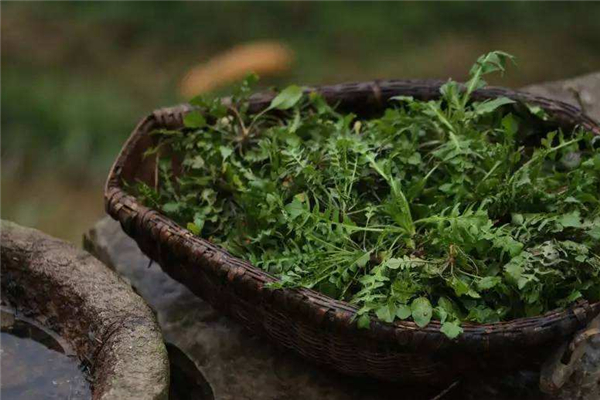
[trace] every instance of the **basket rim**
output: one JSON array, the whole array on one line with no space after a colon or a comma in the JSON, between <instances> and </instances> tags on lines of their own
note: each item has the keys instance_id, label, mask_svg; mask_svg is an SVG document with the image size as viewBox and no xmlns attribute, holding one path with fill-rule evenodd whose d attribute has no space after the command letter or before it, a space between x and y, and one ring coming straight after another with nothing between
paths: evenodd
<instances>
[{"instance_id":1,"label":"basket rim","mask_svg":"<svg viewBox=\"0 0 600 400\"><path fill-rule=\"evenodd\" d=\"M178 128L183 127L183 115L197 108L186 104L157 109L140 121L124 144L109 172L104 191L105 208L108 214L120 221L122 226L129 224L134 220L140 225L151 216L154 227L161 237L176 238L182 243L183 252L192 263L198 258L193 253L194 247L206 249L212 259L208 266L233 280L243 275L253 281L252 290L261 291L281 292L281 297L291 303L304 302L321 321L331 311L334 324L348 328L352 325L358 307L344 301L331 298L314 290L306 288L286 288L274 290L264 288L265 283L279 281L279 279L246 261L233 256L224 249L203 238L196 236L158 211L144 206L133 196L126 192L122 184L122 170L138 141L148 132L159 127ZM583 326L596 315L600 313L600 301L591 303L582 299L567 308L558 308L537 316L516 318L511 320L482 324L470 322L460 323L464 331L455 341L468 342L474 339L481 341L482 336L524 334L542 330L549 330L570 320L570 326L579 325ZM425 99L439 97L439 88L445 80L383 80L305 87L305 92L318 91L329 101L338 100L346 94L361 94L366 100L380 105L400 90L410 88L418 92ZM579 109L567 103L501 87L488 87L474 92L473 99L477 100L505 96L522 103L538 105L551 115L559 125L581 126L600 136L600 124L587 116ZM439 336L444 340L449 340L440 331L441 325L438 320L432 320L425 328L418 327L414 321L397 320L389 324L372 315L370 331L386 331L394 336L394 331L407 331ZM251 111L266 108L276 93L271 92L257 92L250 97ZM230 101L228 97L221 99L226 103Z\"/></svg>"}]
</instances>

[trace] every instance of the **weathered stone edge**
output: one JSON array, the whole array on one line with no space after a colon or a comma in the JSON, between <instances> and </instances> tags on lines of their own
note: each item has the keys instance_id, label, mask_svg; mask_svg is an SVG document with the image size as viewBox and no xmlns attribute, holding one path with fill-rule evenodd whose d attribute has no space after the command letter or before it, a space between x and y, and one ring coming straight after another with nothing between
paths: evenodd
<instances>
[{"instance_id":1,"label":"weathered stone edge","mask_svg":"<svg viewBox=\"0 0 600 400\"><path fill-rule=\"evenodd\" d=\"M152 312L143 300L116 274L91 255L63 241L56 239L36 230L22 227L10 222L1 221L2 297L49 324L71 344L79 356L88 362L92 377L93 398L105 400L120 399L168 399L169 377L169 361L160 330Z\"/></svg>"}]
</instances>

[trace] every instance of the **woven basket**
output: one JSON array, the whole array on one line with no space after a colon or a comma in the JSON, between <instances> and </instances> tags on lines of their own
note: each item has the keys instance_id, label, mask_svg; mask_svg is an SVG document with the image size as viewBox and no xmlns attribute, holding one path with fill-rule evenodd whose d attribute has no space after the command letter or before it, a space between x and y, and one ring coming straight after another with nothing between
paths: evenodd
<instances>
[{"instance_id":1,"label":"woven basket","mask_svg":"<svg viewBox=\"0 0 600 400\"><path fill-rule=\"evenodd\" d=\"M154 183L154 158L143 158L143 152L154 143L149 132L159 128L177 129L183 126L182 118L192 107L184 105L157 110L141 121L125 144L109 174L104 194L107 212L120 222L125 232L136 240L141 250L160 265L168 274L219 310L241 323L250 330L315 362L329 366L345 374L357 376L369 376L388 381L445 383L459 375L488 368L512 368L538 364L549 354L549 349L567 340L600 312L600 303L579 302L567 310L552 311L538 317L517 319L493 324L463 324L464 333L454 341L440 332L440 323L433 321L423 329L408 321L397 321L392 324L373 319L370 330L360 330L353 321L356 307L308 289L270 290L264 285L277 279L246 261L233 257L221 248L196 236L158 212L144 206L124 189L125 183L139 180ZM320 92L328 102L337 104L340 109L354 112L360 115L370 115L385 107L389 98L398 95L412 96L417 99L425 100L439 98L440 81L402 81L394 80L308 88ZM489 88L473 93L475 100L505 96L518 101L541 106L550 115L554 125L571 128L578 124L600 135L600 126L576 108L567 104L501 88ZM268 106L274 94L262 93L251 97L250 112L257 112Z\"/></svg>"}]
</instances>

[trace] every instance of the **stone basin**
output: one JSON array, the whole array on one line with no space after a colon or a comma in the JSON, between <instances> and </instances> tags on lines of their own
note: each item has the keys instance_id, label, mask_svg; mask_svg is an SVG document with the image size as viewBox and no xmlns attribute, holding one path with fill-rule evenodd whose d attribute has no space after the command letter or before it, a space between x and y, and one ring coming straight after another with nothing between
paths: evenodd
<instances>
[{"instance_id":1,"label":"stone basin","mask_svg":"<svg viewBox=\"0 0 600 400\"><path fill-rule=\"evenodd\" d=\"M85 372L91 388L93 399L123 399L158 400L167 399L169 395L169 360L159 327L151 310L123 279L89 254L67 243L44 234L36 230L22 227L10 222L1 221L1 297L3 306L12 308L16 318L22 318L56 333L75 354ZM7 314L3 312L3 320Z\"/></svg>"}]
</instances>

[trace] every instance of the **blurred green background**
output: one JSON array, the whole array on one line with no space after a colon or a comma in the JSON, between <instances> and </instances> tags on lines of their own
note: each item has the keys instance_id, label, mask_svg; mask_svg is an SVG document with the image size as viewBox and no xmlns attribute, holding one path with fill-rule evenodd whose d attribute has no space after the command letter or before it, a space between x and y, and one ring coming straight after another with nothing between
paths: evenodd
<instances>
[{"instance_id":1,"label":"blurred green background","mask_svg":"<svg viewBox=\"0 0 600 400\"><path fill-rule=\"evenodd\" d=\"M538 82L561 79L600 70L600 3L583 2L549 3L527 2L362 3L272 2L46 2L1 3L1 108L2 152L1 205L2 217L44 230L53 235L79 242L82 233L103 215L102 183L118 150L138 120L152 109L183 101L177 88L188 70L239 44L262 40L277 40L292 49L295 61L286 72L262 78L261 86L284 85L288 83L315 84L379 78L464 78L471 63L483 52L498 49L517 55L518 68L512 68L505 77L492 83L515 87ZM228 86L219 89L218 94L227 93Z\"/></svg>"}]
</instances>

